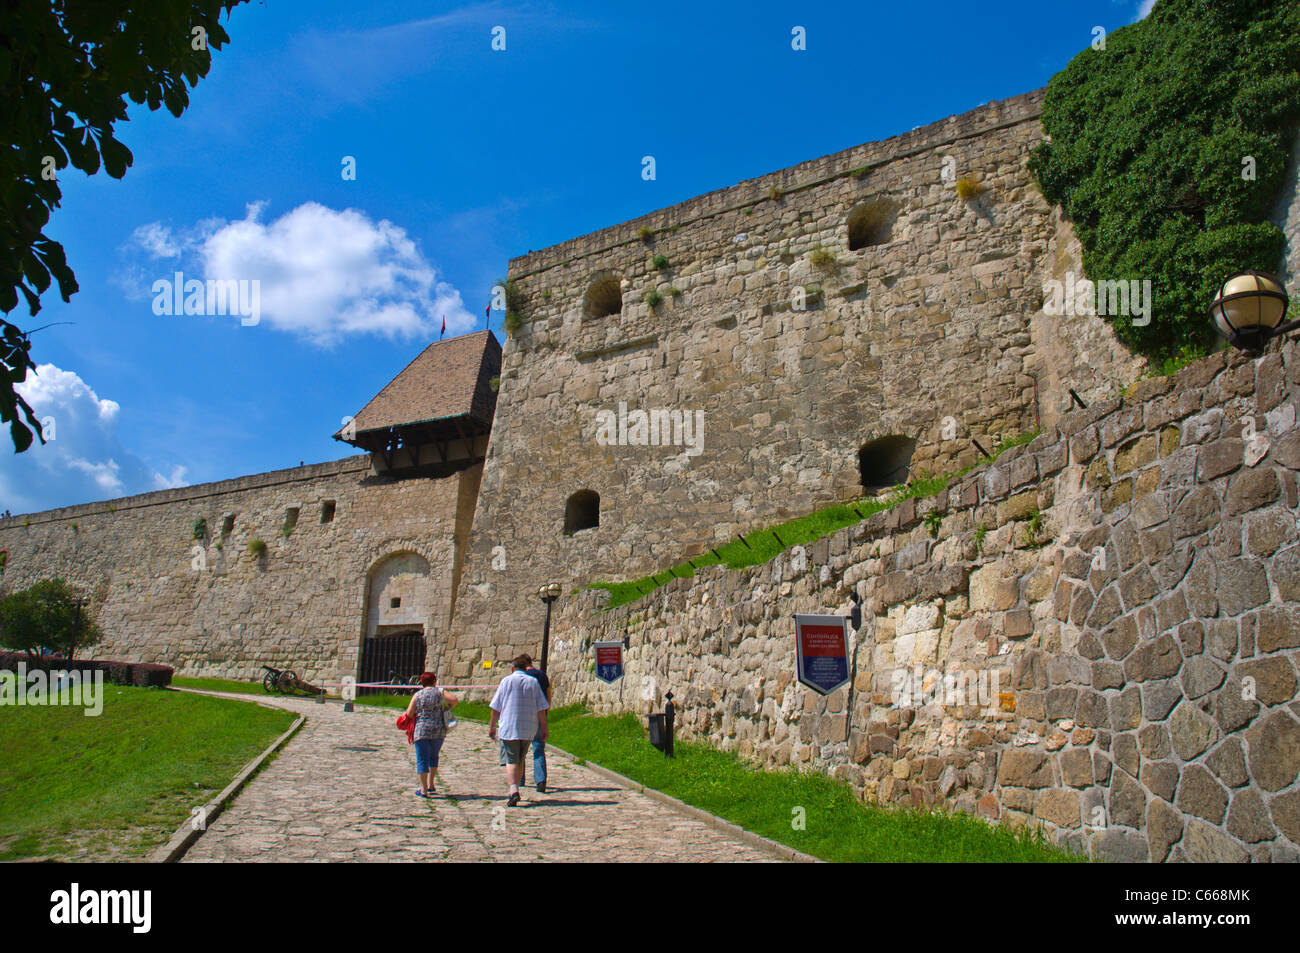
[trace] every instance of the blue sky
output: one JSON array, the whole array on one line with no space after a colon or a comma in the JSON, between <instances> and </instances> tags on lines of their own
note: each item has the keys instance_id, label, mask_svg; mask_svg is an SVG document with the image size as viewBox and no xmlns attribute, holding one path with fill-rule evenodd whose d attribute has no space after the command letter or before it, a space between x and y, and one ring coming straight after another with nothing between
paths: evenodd
<instances>
[{"instance_id":1,"label":"blue sky","mask_svg":"<svg viewBox=\"0 0 1300 953\"><path fill-rule=\"evenodd\" d=\"M238 7L226 26L231 37L180 118L134 105L117 133L136 157L124 180L62 172L63 201L47 232L63 243L82 290L66 305L51 290L38 317L13 312L23 328L64 321L33 336L39 376L22 387L40 416L52 418L54 439L21 455L0 455L0 508L19 513L333 459L352 452L329 437L448 323L448 335L483 328L483 311L510 258L740 181L1040 87L1103 27L1109 31L1135 21L1152 1L856 3L450 4L270 0ZM187 278L259 277L260 321L246 327L237 316L155 315L152 284L179 271ZM791 49L793 27L806 28L806 51ZM640 177L645 154L656 159L656 180ZM496 26L505 27L505 51L491 49ZM342 177L344 156L355 157L355 181Z\"/></svg>"}]
</instances>

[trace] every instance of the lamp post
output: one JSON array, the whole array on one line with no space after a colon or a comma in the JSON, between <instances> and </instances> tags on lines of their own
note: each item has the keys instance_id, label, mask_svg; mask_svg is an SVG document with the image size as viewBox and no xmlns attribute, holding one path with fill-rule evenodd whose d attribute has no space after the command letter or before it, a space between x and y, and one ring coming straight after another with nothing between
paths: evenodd
<instances>
[{"instance_id":1,"label":"lamp post","mask_svg":"<svg viewBox=\"0 0 1300 953\"><path fill-rule=\"evenodd\" d=\"M546 611L541 658L541 671L546 674L549 649L549 633L552 605L559 596L561 589L560 584L552 583L539 587L538 596L546 605Z\"/></svg>"},{"instance_id":2,"label":"lamp post","mask_svg":"<svg viewBox=\"0 0 1300 953\"><path fill-rule=\"evenodd\" d=\"M1282 323L1289 304L1289 298L1279 279L1274 275L1248 270L1229 278L1221 287L1210 309L1210 316L1219 334L1235 347L1244 351L1260 351L1273 339L1300 327L1300 321Z\"/></svg>"}]
</instances>

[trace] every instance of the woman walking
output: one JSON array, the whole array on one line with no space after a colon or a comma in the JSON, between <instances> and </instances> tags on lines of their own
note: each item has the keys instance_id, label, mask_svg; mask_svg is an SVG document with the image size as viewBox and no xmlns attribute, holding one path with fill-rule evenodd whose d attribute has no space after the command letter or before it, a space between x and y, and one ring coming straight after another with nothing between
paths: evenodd
<instances>
[{"instance_id":1,"label":"woman walking","mask_svg":"<svg viewBox=\"0 0 1300 953\"><path fill-rule=\"evenodd\" d=\"M435 673L425 671L420 677L421 690L415 693L406 711L406 717L415 719L413 742L416 750L417 773L420 785L415 792L417 796L428 797L435 794L434 777L438 767L440 750L444 742L447 730L444 712L459 702L456 696L437 687Z\"/></svg>"}]
</instances>

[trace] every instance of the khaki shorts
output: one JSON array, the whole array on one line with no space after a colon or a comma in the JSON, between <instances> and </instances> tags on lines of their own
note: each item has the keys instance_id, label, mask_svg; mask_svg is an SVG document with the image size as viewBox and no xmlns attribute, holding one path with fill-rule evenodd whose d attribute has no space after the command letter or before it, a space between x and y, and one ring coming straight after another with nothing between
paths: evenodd
<instances>
[{"instance_id":1,"label":"khaki shorts","mask_svg":"<svg viewBox=\"0 0 1300 953\"><path fill-rule=\"evenodd\" d=\"M531 739L500 739L499 765L508 765L520 764L524 759L531 744Z\"/></svg>"}]
</instances>

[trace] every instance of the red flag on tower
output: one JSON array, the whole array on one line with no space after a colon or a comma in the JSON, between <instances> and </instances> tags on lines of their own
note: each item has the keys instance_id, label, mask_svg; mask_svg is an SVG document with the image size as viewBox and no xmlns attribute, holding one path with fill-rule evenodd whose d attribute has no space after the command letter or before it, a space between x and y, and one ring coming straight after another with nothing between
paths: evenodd
<instances>
[{"instance_id":1,"label":"red flag on tower","mask_svg":"<svg viewBox=\"0 0 1300 953\"><path fill-rule=\"evenodd\" d=\"M442 325L440 335L440 341L445 334L446 328L445 315L442 320Z\"/></svg>"}]
</instances>

